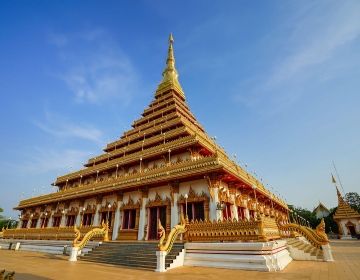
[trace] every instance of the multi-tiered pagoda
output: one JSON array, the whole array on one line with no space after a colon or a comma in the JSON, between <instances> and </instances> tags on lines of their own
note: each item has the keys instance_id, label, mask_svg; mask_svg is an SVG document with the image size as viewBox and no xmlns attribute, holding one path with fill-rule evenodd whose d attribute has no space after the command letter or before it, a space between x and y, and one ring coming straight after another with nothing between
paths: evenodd
<instances>
[{"instance_id":1,"label":"multi-tiered pagoda","mask_svg":"<svg viewBox=\"0 0 360 280\"><path fill-rule=\"evenodd\" d=\"M179 222L181 214L187 215L190 220L221 220L225 219L246 220L256 219L261 216L278 217L286 218L288 209L285 203L266 189L262 183L229 158L224 150L207 134L188 107L184 92L179 82L175 62L173 47L174 40L170 34L168 53L163 78L157 89L153 100L138 120L134 121L131 129L125 132L120 139L108 144L101 155L88 160L83 169L57 178L54 185L58 188L57 192L20 201L19 205L15 208L21 211L19 228L27 228L47 232L47 238L58 238L50 234L56 229L77 226L83 228L97 226L103 221L109 222L113 240L150 240L157 239L158 219L167 231Z\"/></svg>"}]
</instances>

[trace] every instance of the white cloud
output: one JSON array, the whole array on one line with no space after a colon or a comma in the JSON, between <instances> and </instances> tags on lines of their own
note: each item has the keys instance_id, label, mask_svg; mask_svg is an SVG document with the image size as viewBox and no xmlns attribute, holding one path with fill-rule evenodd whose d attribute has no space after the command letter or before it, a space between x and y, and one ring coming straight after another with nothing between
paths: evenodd
<instances>
[{"instance_id":1,"label":"white cloud","mask_svg":"<svg viewBox=\"0 0 360 280\"><path fill-rule=\"evenodd\" d=\"M274 86L287 81L294 79L299 75L304 75L311 67L315 67L331 59L339 48L352 42L360 36L360 2L356 1L340 1L332 2L327 1L323 2L318 2L318 5L311 5L311 9L304 9L299 17L296 17L296 21L292 24L292 32L288 42L288 48L292 54L287 56L275 67L273 72L267 82L266 86Z\"/></svg>"},{"instance_id":2,"label":"white cloud","mask_svg":"<svg viewBox=\"0 0 360 280\"><path fill-rule=\"evenodd\" d=\"M51 135L56 137L67 138L77 138L87 140L99 144L103 144L103 135L102 131L88 124L79 125L60 118L48 112L46 114L45 121L42 122L38 121L33 122L36 126L45 132Z\"/></svg>"},{"instance_id":3,"label":"white cloud","mask_svg":"<svg viewBox=\"0 0 360 280\"><path fill-rule=\"evenodd\" d=\"M68 43L69 41L67 36L63 34L57 33L50 33L48 36L49 43L55 45L55 46L60 48L61 47L65 47Z\"/></svg>"},{"instance_id":4,"label":"white cloud","mask_svg":"<svg viewBox=\"0 0 360 280\"><path fill-rule=\"evenodd\" d=\"M35 148L35 152L30 156L28 156L28 160L25 160L23 164L16 167L24 172L31 173L38 173L55 172L60 173L72 171L80 169L85 161L89 157L90 152L86 151L71 149L59 150L45 150L42 148Z\"/></svg>"},{"instance_id":5,"label":"white cloud","mask_svg":"<svg viewBox=\"0 0 360 280\"><path fill-rule=\"evenodd\" d=\"M100 104L110 100L117 99L121 101L120 104L128 104L132 95L137 89L137 74L130 59L116 42L110 38L109 34L101 29L93 29L80 34L56 35L52 36L58 40L53 39L53 41L58 42L62 37L71 38L71 40L67 39L67 43L65 47L57 43L59 53L65 68L63 72L57 76L64 81L68 88L74 95L76 101L81 103L86 102L96 104Z\"/></svg>"}]
</instances>

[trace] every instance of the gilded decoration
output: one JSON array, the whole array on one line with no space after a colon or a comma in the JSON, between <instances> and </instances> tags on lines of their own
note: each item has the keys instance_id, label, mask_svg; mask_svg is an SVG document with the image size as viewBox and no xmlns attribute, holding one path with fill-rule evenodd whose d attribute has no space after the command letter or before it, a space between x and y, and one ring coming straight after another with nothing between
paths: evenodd
<instances>
[{"instance_id":1,"label":"gilded decoration","mask_svg":"<svg viewBox=\"0 0 360 280\"><path fill-rule=\"evenodd\" d=\"M247 200L245 196L244 198L241 194L237 194L236 196L235 194L235 202L236 206L243 207L243 208L247 208Z\"/></svg>"},{"instance_id":2,"label":"gilded decoration","mask_svg":"<svg viewBox=\"0 0 360 280\"><path fill-rule=\"evenodd\" d=\"M309 227L293 223L285 223L287 222L280 220L282 219L277 219L276 221L279 228L282 233L283 236L286 237L290 234L290 236L293 236L295 232L301 235L307 239L313 246L317 248L321 248L322 245L327 245L329 242L328 238L325 232L325 223L323 218L320 223L316 228L315 230Z\"/></svg>"},{"instance_id":3,"label":"gilded decoration","mask_svg":"<svg viewBox=\"0 0 360 280\"><path fill-rule=\"evenodd\" d=\"M59 208L58 209L57 208L53 214L53 217L58 217L62 216L65 212L63 209Z\"/></svg>"},{"instance_id":4,"label":"gilded decoration","mask_svg":"<svg viewBox=\"0 0 360 280\"><path fill-rule=\"evenodd\" d=\"M232 200L228 190L227 190L224 188L219 188L218 194L218 198L220 202L228 203L233 204L233 200Z\"/></svg>"},{"instance_id":5,"label":"gilded decoration","mask_svg":"<svg viewBox=\"0 0 360 280\"><path fill-rule=\"evenodd\" d=\"M45 211L41 213L40 218L44 218L48 217L48 219L51 215L51 211Z\"/></svg>"},{"instance_id":6,"label":"gilded decoration","mask_svg":"<svg viewBox=\"0 0 360 280\"><path fill-rule=\"evenodd\" d=\"M112 204L110 202L106 202L105 205L102 205L99 210L99 212L105 212L112 211L116 211L117 206L117 202L114 201ZM110 205L110 207L107 206Z\"/></svg>"},{"instance_id":7,"label":"gilded decoration","mask_svg":"<svg viewBox=\"0 0 360 280\"><path fill-rule=\"evenodd\" d=\"M185 239L190 242L195 241L195 242L210 241L216 242L221 241L252 241L267 242L265 241L280 239L279 229L276 224L275 220L265 217L255 221L237 221L236 219L232 220L214 221L192 221L186 225L186 230Z\"/></svg>"},{"instance_id":8,"label":"gilded decoration","mask_svg":"<svg viewBox=\"0 0 360 280\"><path fill-rule=\"evenodd\" d=\"M171 206L174 206L174 195L178 193L179 193L179 183L177 182L175 183L169 183L170 190Z\"/></svg>"},{"instance_id":9,"label":"gilded decoration","mask_svg":"<svg viewBox=\"0 0 360 280\"><path fill-rule=\"evenodd\" d=\"M96 212L96 205L94 205L88 204L83 212L83 214L95 214Z\"/></svg>"},{"instance_id":10,"label":"gilded decoration","mask_svg":"<svg viewBox=\"0 0 360 280\"><path fill-rule=\"evenodd\" d=\"M178 236L178 235L186 232L186 222L183 215L181 215L181 223L178 225L174 226L170 232L166 241L165 243L165 240L166 234L165 230L162 225L160 219L158 221L158 231L160 238L158 246L160 251L165 251L168 253L171 251L172 247Z\"/></svg>"},{"instance_id":11,"label":"gilded decoration","mask_svg":"<svg viewBox=\"0 0 360 280\"><path fill-rule=\"evenodd\" d=\"M161 196L156 192L155 198L152 200L149 199L147 202L146 206L147 208L150 207L166 206L170 206L171 205L171 201L167 196L165 199L161 198Z\"/></svg>"},{"instance_id":12,"label":"gilded decoration","mask_svg":"<svg viewBox=\"0 0 360 280\"><path fill-rule=\"evenodd\" d=\"M194 202L209 202L209 198L207 194L206 193L202 191L202 193L201 194L197 194L192 188L191 185L188 194L187 202L189 203ZM183 194L178 198L178 204L185 204L186 202L186 200Z\"/></svg>"},{"instance_id":13,"label":"gilded decoration","mask_svg":"<svg viewBox=\"0 0 360 280\"><path fill-rule=\"evenodd\" d=\"M69 209L68 210L66 214L67 216L72 215L77 215L79 211L79 208L77 207L72 207Z\"/></svg>"},{"instance_id":14,"label":"gilded decoration","mask_svg":"<svg viewBox=\"0 0 360 280\"><path fill-rule=\"evenodd\" d=\"M104 237L103 241L105 242L109 241L108 232L109 234L109 226L107 222L102 222L101 228L97 227L98 228L93 228L86 233L83 238L79 243L79 241L81 237L81 233L79 229L75 225L73 229L73 230L75 234L75 238L72 243L73 247L79 248L80 250L84 248L89 241L94 237L98 237L102 236Z\"/></svg>"},{"instance_id":15,"label":"gilded decoration","mask_svg":"<svg viewBox=\"0 0 360 280\"><path fill-rule=\"evenodd\" d=\"M124 202L120 208L121 212L122 210L133 209L139 209L141 205L139 199L135 204L132 198L130 196L128 200L125 204Z\"/></svg>"},{"instance_id":16,"label":"gilded decoration","mask_svg":"<svg viewBox=\"0 0 360 280\"><path fill-rule=\"evenodd\" d=\"M210 195L211 201L213 201L215 197L215 193L214 188L218 188L220 186L221 180L217 179L212 179L208 176L204 176L204 178L207 182L208 186L208 190Z\"/></svg>"}]
</instances>

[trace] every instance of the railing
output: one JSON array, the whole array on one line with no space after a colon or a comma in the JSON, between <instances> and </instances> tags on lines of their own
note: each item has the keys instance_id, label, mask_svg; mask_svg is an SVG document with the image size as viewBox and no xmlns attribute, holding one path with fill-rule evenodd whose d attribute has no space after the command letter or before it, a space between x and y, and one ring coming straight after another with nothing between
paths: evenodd
<instances>
[{"instance_id":1,"label":"railing","mask_svg":"<svg viewBox=\"0 0 360 280\"><path fill-rule=\"evenodd\" d=\"M323 218L318 226L317 226L315 230L303 225L298 224L294 223L286 223L282 222L279 220L277 220L277 224L279 228L282 232L284 236L294 236L294 232L295 232L306 238L314 247L319 248L321 249L323 245L325 245L329 244L329 241L327 236L325 232L325 223Z\"/></svg>"},{"instance_id":2,"label":"railing","mask_svg":"<svg viewBox=\"0 0 360 280\"><path fill-rule=\"evenodd\" d=\"M74 240L74 227L49 227L47 228L30 228L8 229L3 231L3 238L8 239L19 239L42 240ZM80 233L80 237L85 237L86 233L97 227L95 226L84 226L79 229ZM110 235L112 230L109 230Z\"/></svg>"},{"instance_id":3,"label":"railing","mask_svg":"<svg viewBox=\"0 0 360 280\"><path fill-rule=\"evenodd\" d=\"M239 221L235 220L213 221L192 221L186 225L186 230L185 239L188 241L260 241L264 242L271 240L280 239L280 235L279 230L274 219L267 217L261 217L261 219L254 221Z\"/></svg>"}]
</instances>

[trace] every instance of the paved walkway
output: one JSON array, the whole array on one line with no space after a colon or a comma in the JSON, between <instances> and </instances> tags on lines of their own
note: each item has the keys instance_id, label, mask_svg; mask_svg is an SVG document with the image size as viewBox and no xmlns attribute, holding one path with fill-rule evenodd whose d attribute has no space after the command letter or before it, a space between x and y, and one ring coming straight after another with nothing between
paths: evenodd
<instances>
[{"instance_id":1,"label":"paved walkway","mask_svg":"<svg viewBox=\"0 0 360 280\"><path fill-rule=\"evenodd\" d=\"M282 272L254 272L248 271L193 267L183 267L171 270L165 273L157 273L149 271L136 270L107 265L102 265L79 261L75 263L68 262L66 257L46 254L27 252L0 250L0 269L4 268L16 271L15 279L20 280L25 279L30 280L35 279L39 280L58 279L64 280L71 279L81 280L104 279L160 279L158 280L173 279L204 279L208 280L219 279L224 279L228 280L235 279L282 279L297 280L304 279L353 280L360 280L360 241L333 241L331 244L336 262L293 261Z\"/></svg>"}]
</instances>

